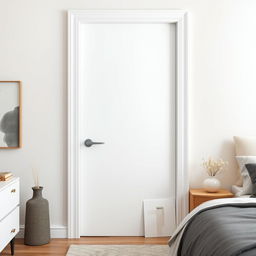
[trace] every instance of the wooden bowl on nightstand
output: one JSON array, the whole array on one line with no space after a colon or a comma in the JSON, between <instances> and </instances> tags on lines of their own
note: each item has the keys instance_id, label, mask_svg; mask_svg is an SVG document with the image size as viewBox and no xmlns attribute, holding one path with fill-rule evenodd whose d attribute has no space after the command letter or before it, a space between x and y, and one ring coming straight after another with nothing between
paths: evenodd
<instances>
[{"instance_id":1,"label":"wooden bowl on nightstand","mask_svg":"<svg viewBox=\"0 0 256 256\"><path fill-rule=\"evenodd\" d=\"M231 198L235 196L229 191L224 189L221 189L217 192L212 193L204 191L206 190L204 189L190 189L189 192L189 211L191 211L196 207L204 202L215 199L226 198Z\"/></svg>"}]
</instances>

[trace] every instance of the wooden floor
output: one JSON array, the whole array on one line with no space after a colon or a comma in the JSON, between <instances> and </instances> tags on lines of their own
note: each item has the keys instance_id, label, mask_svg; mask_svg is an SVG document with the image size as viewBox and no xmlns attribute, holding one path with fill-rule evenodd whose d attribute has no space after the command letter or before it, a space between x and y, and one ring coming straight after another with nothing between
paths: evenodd
<instances>
[{"instance_id":1,"label":"wooden floor","mask_svg":"<svg viewBox=\"0 0 256 256\"><path fill-rule=\"evenodd\" d=\"M169 237L161 238L155 238L133 237L84 237L79 239L52 239L50 243L46 245L40 246L27 246L23 244L23 239L16 239L15 252L15 256L28 256L32 255L37 256L65 256L68 250L70 244L127 244L131 245L148 244L167 244ZM11 255L9 246L7 246L0 256L9 256Z\"/></svg>"}]
</instances>

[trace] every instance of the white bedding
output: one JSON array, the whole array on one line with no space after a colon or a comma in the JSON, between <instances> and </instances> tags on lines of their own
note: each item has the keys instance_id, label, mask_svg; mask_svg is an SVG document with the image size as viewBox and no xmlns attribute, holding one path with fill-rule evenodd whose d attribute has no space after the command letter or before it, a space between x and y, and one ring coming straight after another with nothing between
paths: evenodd
<instances>
[{"instance_id":1,"label":"white bedding","mask_svg":"<svg viewBox=\"0 0 256 256\"><path fill-rule=\"evenodd\" d=\"M200 205L191 211L183 220L174 232L173 235L169 241L170 249L170 251L169 256L177 256L177 254L180 242L185 228L189 221L195 214L204 209L210 208L217 205L221 205L230 203L234 204L249 203L255 203L256 206L256 199L254 198L244 198L238 197L240 198L228 198L212 200L206 202Z\"/></svg>"},{"instance_id":2,"label":"white bedding","mask_svg":"<svg viewBox=\"0 0 256 256\"><path fill-rule=\"evenodd\" d=\"M242 194L243 188L243 187L235 185L233 185L231 189L232 193L235 195L237 195ZM248 198L252 195L243 195L239 196L235 196L237 197L240 198Z\"/></svg>"}]
</instances>

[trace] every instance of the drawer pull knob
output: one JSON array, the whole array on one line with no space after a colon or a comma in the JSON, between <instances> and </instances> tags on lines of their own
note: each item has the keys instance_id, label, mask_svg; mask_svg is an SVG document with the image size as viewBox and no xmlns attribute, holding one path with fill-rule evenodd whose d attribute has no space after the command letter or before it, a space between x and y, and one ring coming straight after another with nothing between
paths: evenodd
<instances>
[{"instance_id":1,"label":"drawer pull knob","mask_svg":"<svg viewBox=\"0 0 256 256\"><path fill-rule=\"evenodd\" d=\"M11 233L15 233L16 229L15 228L11 230Z\"/></svg>"},{"instance_id":2,"label":"drawer pull knob","mask_svg":"<svg viewBox=\"0 0 256 256\"><path fill-rule=\"evenodd\" d=\"M16 189L12 189L11 192L11 193L15 193L16 191Z\"/></svg>"}]
</instances>

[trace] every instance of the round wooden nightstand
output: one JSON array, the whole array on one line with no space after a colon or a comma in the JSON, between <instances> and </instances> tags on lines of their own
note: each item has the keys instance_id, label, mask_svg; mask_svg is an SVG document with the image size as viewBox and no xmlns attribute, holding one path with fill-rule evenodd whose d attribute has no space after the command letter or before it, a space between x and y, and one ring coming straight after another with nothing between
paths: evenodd
<instances>
[{"instance_id":1,"label":"round wooden nightstand","mask_svg":"<svg viewBox=\"0 0 256 256\"><path fill-rule=\"evenodd\" d=\"M205 189L190 189L189 192L189 211L191 211L196 207L202 203L210 200L224 198L231 198L235 196L229 191L224 189L220 189L218 192L214 193L210 193L205 191Z\"/></svg>"}]
</instances>

